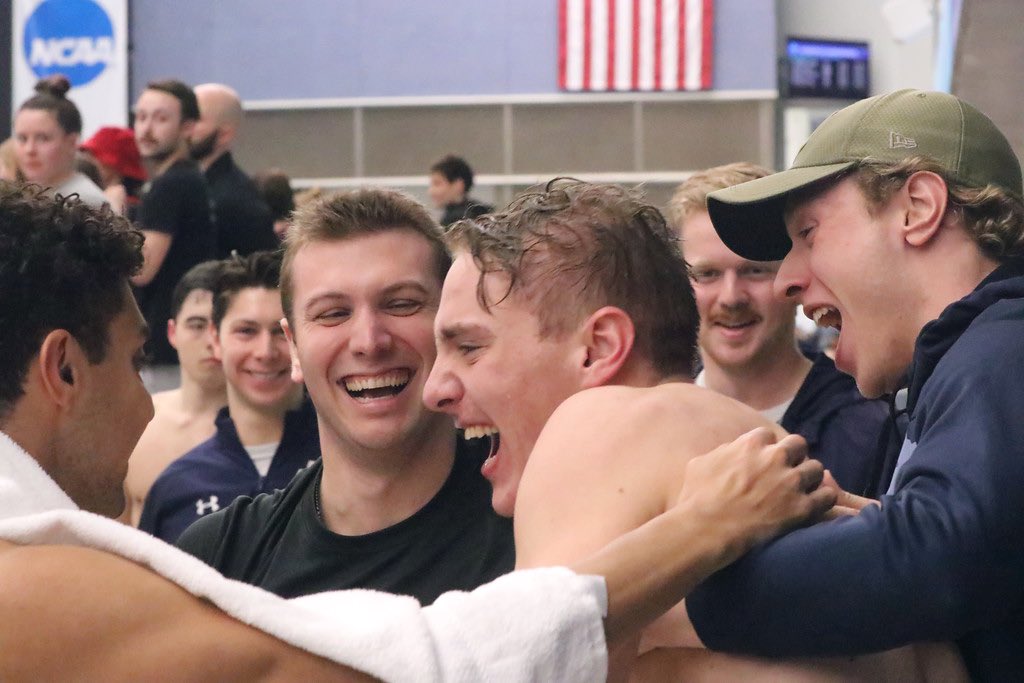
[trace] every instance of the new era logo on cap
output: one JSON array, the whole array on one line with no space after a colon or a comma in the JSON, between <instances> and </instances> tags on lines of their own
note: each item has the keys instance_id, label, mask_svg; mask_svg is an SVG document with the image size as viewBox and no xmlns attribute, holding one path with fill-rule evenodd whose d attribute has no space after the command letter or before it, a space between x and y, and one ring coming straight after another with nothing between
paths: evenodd
<instances>
[{"instance_id":1,"label":"new era logo on cap","mask_svg":"<svg viewBox=\"0 0 1024 683\"><path fill-rule=\"evenodd\" d=\"M917 143L914 139L893 131L889 131L889 148L894 149L901 148L912 149L917 147Z\"/></svg>"}]
</instances>

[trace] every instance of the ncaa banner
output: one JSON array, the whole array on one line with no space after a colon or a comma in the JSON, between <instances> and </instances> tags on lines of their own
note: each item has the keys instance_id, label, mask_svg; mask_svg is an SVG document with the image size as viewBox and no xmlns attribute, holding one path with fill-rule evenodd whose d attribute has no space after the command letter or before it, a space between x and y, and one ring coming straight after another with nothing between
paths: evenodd
<instances>
[{"instance_id":1,"label":"ncaa banner","mask_svg":"<svg viewBox=\"0 0 1024 683\"><path fill-rule=\"evenodd\" d=\"M88 137L97 129L106 125L126 126L128 113L127 0L14 0L12 18L12 115L16 113L19 106L35 93L34 86L39 79L55 74L64 74L72 85L67 97L79 107L83 120L82 140Z\"/></svg>"}]
</instances>

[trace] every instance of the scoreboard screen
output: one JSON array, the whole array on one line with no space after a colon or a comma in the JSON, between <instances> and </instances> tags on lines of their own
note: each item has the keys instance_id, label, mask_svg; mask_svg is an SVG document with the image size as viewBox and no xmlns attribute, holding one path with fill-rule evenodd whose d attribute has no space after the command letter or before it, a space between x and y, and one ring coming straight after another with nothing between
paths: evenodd
<instances>
[{"instance_id":1,"label":"scoreboard screen","mask_svg":"<svg viewBox=\"0 0 1024 683\"><path fill-rule=\"evenodd\" d=\"M789 97L812 97L856 100L868 97L870 88L869 69L869 48L867 43L790 37L786 44L785 74L783 90Z\"/></svg>"}]
</instances>

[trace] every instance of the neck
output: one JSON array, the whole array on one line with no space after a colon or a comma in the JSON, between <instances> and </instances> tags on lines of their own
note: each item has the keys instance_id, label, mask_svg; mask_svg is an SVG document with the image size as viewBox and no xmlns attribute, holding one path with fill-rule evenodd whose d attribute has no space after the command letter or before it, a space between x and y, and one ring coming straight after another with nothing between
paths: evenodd
<instances>
[{"instance_id":1,"label":"neck","mask_svg":"<svg viewBox=\"0 0 1024 683\"><path fill-rule=\"evenodd\" d=\"M763 353L749 363L736 367L724 367L717 364L709 357L705 355L705 383L708 388L739 401L757 410L765 410L788 401L796 394L813 364L800 353L799 349L793 344L787 344L776 352Z\"/></svg>"},{"instance_id":2,"label":"neck","mask_svg":"<svg viewBox=\"0 0 1024 683\"><path fill-rule=\"evenodd\" d=\"M41 183L44 186L56 188L68 181L75 175L76 171L74 168L65 173L49 179Z\"/></svg>"},{"instance_id":3,"label":"neck","mask_svg":"<svg viewBox=\"0 0 1024 683\"><path fill-rule=\"evenodd\" d=\"M143 160L143 164L151 178L155 178L163 174L175 163L181 159L186 158L185 147L179 144L179 147L165 157L149 157Z\"/></svg>"},{"instance_id":4,"label":"neck","mask_svg":"<svg viewBox=\"0 0 1024 683\"><path fill-rule=\"evenodd\" d=\"M982 255L978 249L962 229L944 231L942 240L937 240L933 250L936 258L922 259L910 266L914 268L911 281L923 284L916 289L917 295L916 300L906 307L911 316L916 316L914 338L927 323L939 317L943 310L952 303L966 296L998 267L999 263ZM935 277L935 272L944 272L948 277Z\"/></svg>"},{"instance_id":5,"label":"neck","mask_svg":"<svg viewBox=\"0 0 1024 683\"><path fill-rule=\"evenodd\" d=\"M228 394L228 408L237 433L241 442L245 446L251 446L279 442L283 434L285 414L288 410L294 408L295 404L289 403L267 407L253 405L235 396L229 387Z\"/></svg>"},{"instance_id":6,"label":"neck","mask_svg":"<svg viewBox=\"0 0 1024 683\"><path fill-rule=\"evenodd\" d=\"M199 161L199 166L204 173L219 159L226 154L230 150L224 149L225 150L216 151L200 160Z\"/></svg>"},{"instance_id":7,"label":"neck","mask_svg":"<svg viewBox=\"0 0 1024 683\"><path fill-rule=\"evenodd\" d=\"M427 434L417 434L415 438L389 449L373 451L343 447L326 432L321 421L320 433L324 467L321 489L321 507L324 524L334 533L349 535L362 535L390 527L410 517L421 509L437 494L449 475L454 462L456 437L454 427L446 417L438 416L438 420L430 427Z\"/></svg>"},{"instance_id":8,"label":"neck","mask_svg":"<svg viewBox=\"0 0 1024 683\"><path fill-rule=\"evenodd\" d=\"M182 383L179 390L180 404L183 411L191 414L214 413L227 403L226 390L222 384L218 389L211 390L190 379L182 373Z\"/></svg>"}]
</instances>

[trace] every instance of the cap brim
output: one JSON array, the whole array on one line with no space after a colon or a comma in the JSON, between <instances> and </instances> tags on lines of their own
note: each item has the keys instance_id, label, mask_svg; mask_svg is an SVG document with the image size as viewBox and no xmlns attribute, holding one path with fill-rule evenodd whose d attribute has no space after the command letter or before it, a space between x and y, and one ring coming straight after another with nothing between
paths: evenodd
<instances>
[{"instance_id":1,"label":"cap brim","mask_svg":"<svg viewBox=\"0 0 1024 683\"><path fill-rule=\"evenodd\" d=\"M774 261L783 259L791 247L783 218L788 194L848 169L857 162L849 161L829 165L795 168L710 193L707 198L708 213L716 231L728 248L744 258L757 261Z\"/></svg>"}]
</instances>

